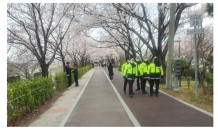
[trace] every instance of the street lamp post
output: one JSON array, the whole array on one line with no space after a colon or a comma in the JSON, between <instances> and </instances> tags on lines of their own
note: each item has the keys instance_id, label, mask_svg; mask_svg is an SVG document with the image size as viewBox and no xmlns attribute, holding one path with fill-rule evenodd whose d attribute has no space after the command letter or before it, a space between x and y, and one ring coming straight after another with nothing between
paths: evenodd
<instances>
[{"instance_id":1,"label":"street lamp post","mask_svg":"<svg viewBox=\"0 0 218 130\"><path fill-rule=\"evenodd\" d=\"M179 36L179 39L174 41L175 42L179 42L179 57L177 58L180 58L180 43L181 41Z\"/></svg>"}]
</instances>

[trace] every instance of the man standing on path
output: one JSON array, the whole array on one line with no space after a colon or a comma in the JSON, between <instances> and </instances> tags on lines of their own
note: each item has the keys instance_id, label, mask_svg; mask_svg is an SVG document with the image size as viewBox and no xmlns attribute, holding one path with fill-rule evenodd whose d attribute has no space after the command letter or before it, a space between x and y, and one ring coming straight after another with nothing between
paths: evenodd
<instances>
[{"instance_id":1,"label":"man standing on path","mask_svg":"<svg viewBox=\"0 0 218 130\"><path fill-rule=\"evenodd\" d=\"M136 61L135 63L137 67L137 70L139 75L140 73L139 67L141 63L141 61L140 61L139 57L136 58ZM136 91L139 91L140 90L140 84L139 84L140 75L137 76L137 78L138 80L137 80L137 88ZM135 82L133 81L133 83ZM142 86L141 86L142 87ZM142 88L141 89L142 89Z\"/></svg>"},{"instance_id":2,"label":"man standing on path","mask_svg":"<svg viewBox=\"0 0 218 130\"><path fill-rule=\"evenodd\" d=\"M144 56L143 61L140 65L139 68L141 80L141 86L142 92L143 94L147 94L146 90L145 90L147 78L148 78L147 75L148 67L149 63L147 61L146 57L145 58Z\"/></svg>"},{"instance_id":3,"label":"man standing on path","mask_svg":"<svg viewBox=\"0 0 218 130\"><path fill-rule=\"evenodd\" d=\"M123 78L124 82L126 77L127 78L129 85L129 95L132 97L134 95L132 85L133 87L133 83L132 83L135 79L135 77L137 81L137 78L136 77L138 76L138 72L137 67L134 63L134 59L133 58L129 61L131 62L125 66L124 74Z\"/></svg>"},{"instance_id":4,"label":"man standing on path","mask_svg":"<svg viewBox=\"0 0 218 130\"><path fill-rule=\"evenodd\" d=\"M75 87L78 87L79 86L78 81L78 77L77 66L75 64L73 70L75 83Z\"/></svg>"},{"instance_id":5,"label":"man standing on path","mask_svg":"<svg viewBox=\"0 0 218 130\"><path fill-rule=\"evenodd\" d=\"M127 60L122 66L121 73L122 71L123 77L124 75L125 66L129 64L129 59L127 59ZM126 93L126 89L127 81L128 83L126 76L124 79L124 94Z\"/></svg>"},{"instance_id":6,"label":"man standing on path","mask_svg":"<svg viewBox=\"0 0 218 130\"><path fill-rule=\"evenodd\" d=\"M71 81L72 83L71 78L72 80L71 76L71 72L72 68L69 67L70 62L69 64L69 62L65 63L68 65L65 67L66 69L68 80L68 87L72 86L71 85Z\"/></svg>"},{"instance_id":7,"label":"man standing on path","mask_svg":"<svg viewBox=\"0 0 218 130\"><path fill-rule=\"evenodd\" d=\"M148 73L147 71L148 76L148 80L150 80L150 95L151 97L153 93L153 89L154 83L155 81L156 87L156 92L155 94L157 98L158 96L158 92L159 88L160 76L162 81L163 79L163 72L162 65L158 62L158 58L155 56L153 59L153 63L151 63L148 67Z\"/></svg>"},{"instance_id":8,"label":"man standing on path","mask_svg":"<svg viewBox=\"0 0 218 130\"><path fill-rule=\"evenodd\" d=\"M113 72L113 67L111 62L108 67L109 74L111 82L112 80L113 82L113 77L114 73Z\"/></svg>"}]
</instances>

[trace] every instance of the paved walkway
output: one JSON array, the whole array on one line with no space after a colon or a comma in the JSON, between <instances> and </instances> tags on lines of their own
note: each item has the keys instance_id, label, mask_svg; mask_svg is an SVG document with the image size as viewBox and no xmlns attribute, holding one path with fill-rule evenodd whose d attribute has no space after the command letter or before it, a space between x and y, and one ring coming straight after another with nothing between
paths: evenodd
<instances>
[{"instance_id":1,"label":"paved walkway","mask_svg":"<svg viewBox=\"0 0 218 130\"><path fill-rule=\"evenodd\" d=\"M143 94L139 91L134 91L135 93L134 97L130 98L128 94L123 94L123 85L122 76L119 72L115 71L114 79L113 82L109 81L107 68L96 67L95 69L92 69L79 79L79 87L70 87L69 90L65 91L61 97L55 102L51 108L44 113L35 121L28 126L31 127L40 127L44 126L57 127L76 127L85 126L83 127L93 126L100 127L98 126L107 127L113 126L118 127L132 127L136 126L140 127L159 126L186 126L208 126L213 127L213 118L210 114L204 113L174 99L162 93L159 93L159 97L151 97L147 94ZM133 91L136 89L136 83L134 83ZM149 93L148 87L145 88ZM128 92L128 86L127 89Z\"/></svg>"}]
</instances>

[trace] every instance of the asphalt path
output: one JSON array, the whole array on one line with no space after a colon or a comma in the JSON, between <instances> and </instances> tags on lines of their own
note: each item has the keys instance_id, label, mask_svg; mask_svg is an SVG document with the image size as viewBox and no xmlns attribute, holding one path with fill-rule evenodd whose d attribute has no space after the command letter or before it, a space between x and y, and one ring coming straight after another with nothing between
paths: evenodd
<instances>
[{"instance_id":1,"label":"asphalt path","mask_svg":"<svg viewBox=\"0 0 218 130\"><path fill-rule=\"evenodd\" d=\"M66 122L63 123L65 127L92 126L99 126L108 127L112 126L121 127L131 127L135 126L150 127L158 127L162 126L175 127L191 127L189 126L198 127L213 127L213 117L206 114L193 108L174 99L164 94L159 93L159 97L154 96L150 97L149 94L142 94L141 91L135 91L136 87L136 82L134 82L133 89L135 94L132 99L128 94L129 93L123 94L123 81L121 72L114 71L114 77L113 81L109 81L108 76L108 72L106 67L102 68L101 67L97 67L94 72L87 84L81 96L76 104L74 104L73 110L66 119ZM149 88L147 86L145 91L149 92ZM127 91L128 93L128 84L127 86Z\"/></svg>"}]
</instances>

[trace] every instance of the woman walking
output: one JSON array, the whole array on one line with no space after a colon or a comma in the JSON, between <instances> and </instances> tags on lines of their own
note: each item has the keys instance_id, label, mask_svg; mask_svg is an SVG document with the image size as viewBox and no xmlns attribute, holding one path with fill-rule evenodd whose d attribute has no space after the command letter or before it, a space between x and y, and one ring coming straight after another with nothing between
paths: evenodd
<instances>
[{"instance_id":1,"label":"woman walking","mask_svg":"<svg viewBox=\"0 0 218 130\"><path fill-rule=\"evenodd\" d=\"M113 75L114 75L113 71L113 67L111 63L110 63L108 67L109 74L111 82L112 80L113 82Z\"/></svg>"}]
</instances>

